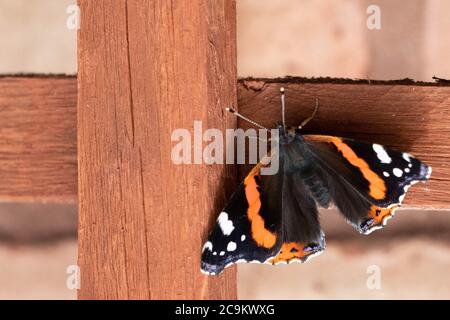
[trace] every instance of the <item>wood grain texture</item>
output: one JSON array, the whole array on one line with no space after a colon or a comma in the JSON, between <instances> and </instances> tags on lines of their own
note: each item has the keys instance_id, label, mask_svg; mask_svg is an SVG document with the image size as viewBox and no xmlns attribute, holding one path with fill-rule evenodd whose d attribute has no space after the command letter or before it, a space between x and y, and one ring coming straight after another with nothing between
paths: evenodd
<instances>
[{"instance_id":1,"label":"wood grain texture","mask_svg":"<svg viewBox=\"0 0 450 320\"><path fill-rule=\"evenodd\" d=\"M76 202L77 190L76 119L77 84L75 77L1 77L0 82L0 201Z\"/></svg>"},{"instance_id":2,"label":"wood grain texture","mask_svg":"<svg viewBox=\"0 0 450 320\"><path fill-rule=\"evenodd\" d=\"M297 125L304 119L309 116L314 108L315 98L320 99L320 108L316 118L304 128L304 133L324 134L351 138L378 143L411 153L432 166L433 172L430 183L413 185L405 199L405 206L425 208L450 208L450 198L448 193L450 181L450 87L445 86L392 84L382 82L378 84L354 83L347 81L337 81L333 83L308 80L313 83L303 80L287 79L280 81L268 79L264 80L249 79L240 81L238 88L238 103L241 114L272 129L280 120L280 96L279 91L282 86L286 89L286 117L287 125ZM240 120L237 125L245 129L250 126L246 123ZM245 167L240 170L241 179L250 168Z\"/></svg>"},{"instance_id":3,"label":"wood grain texture","mask_svg":"<svg viewBox=\"0 0 450 320\"><path fill-rule=\"evenodd\" d=\"M236 104L236 52L235 2L226 0L158 1L137 0L133 1L80 0L81 24L78 40L79 84L78 103L79 223L79 263L81 270L81 284L79 299L215 299L236 298L236 276L234 267L219 277L205 277L200 272L201 247L207 235L208 229L235 185L234 167L197 165L174 165L171 160L172 130L180 128L192 129L194 120L202 120L204 128L211 127L222 129L235 126L235 119L223 111L226 106Z\"/></svg>"}]
</instances>

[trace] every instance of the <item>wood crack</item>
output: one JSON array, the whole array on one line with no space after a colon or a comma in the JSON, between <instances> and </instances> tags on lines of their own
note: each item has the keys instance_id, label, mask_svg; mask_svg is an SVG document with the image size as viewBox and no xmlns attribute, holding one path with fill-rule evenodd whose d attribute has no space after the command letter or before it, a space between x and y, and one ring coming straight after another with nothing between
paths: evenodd
<instances>
[{"instance_id":1,"label":"wood crack","mask_svg":"<svg viewBox=\"0 0 450 320\"><path fill-rule=\"evenodd\" d=\"M125 7L126 29L126 33L127 53L128 73L129 95L130 112L131 124L132 134L131 143L134 147L135 139L134 107L133 94L132 78L131 59L130 47L129 32L129 18L128 5L128 1L126 1L125 3Z\"/></svg>"}]
</instances>

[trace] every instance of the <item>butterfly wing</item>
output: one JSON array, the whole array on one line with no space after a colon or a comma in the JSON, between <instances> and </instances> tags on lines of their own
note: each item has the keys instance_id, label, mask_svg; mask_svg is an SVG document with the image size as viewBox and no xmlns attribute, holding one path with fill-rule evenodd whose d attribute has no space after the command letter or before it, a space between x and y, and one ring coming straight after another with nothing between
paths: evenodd
<instances>
[{"instance_id":1,"label":"butterfly wing","mask_svg":"<svg viewBox=\"0 0 450 320\"><path fill-rule=\"evenodd\" d=\"M321 251L325 248L324 236L320 229L316 204L312 198L305 191L299 177L285 174L282 162L277 173L273 175L262 175L260 169L264 166L260 163L253 169L239 186L219 216L216 224L203 248L201 262L201 269L204 274L218 274L225 268L234 263L242 262L274 264L296 262L304 262Z\"/></svg>"},{"instance_id":2,"label":"butterfly wing","mask_svg":"<svg viewBox=\"0 0 450 320\"><path fill-rule=\"evenodd\" d=\"M329 188L330 196L343 215L362 233L367 234L383 226L401 204L409 187L419 181L424 181L428 179L431 173L431 168L409 154L390 149L377 144L372 144L338 137L314 135L303 136L317 163L317 168L321 171L327 182Z\"/></svg>"},{"instance_id":3,"label":"butterfly wing","mask_svg":"<svg viewBox=\"0 0 450 320\"><path fill-rule=\"evenodd\" d=\"M220 214L207 242L204 244L201 261L201 271L207 274L218 274L226 267L237 262L250 262L265 263L271 258L277 255L282 244L282 240L280 236L281 220L281 197L282 175L278 174L272 175L260 175L262 164L260 163L250 172L234 193L226 206Z\"/></svg>"}]
</instances>

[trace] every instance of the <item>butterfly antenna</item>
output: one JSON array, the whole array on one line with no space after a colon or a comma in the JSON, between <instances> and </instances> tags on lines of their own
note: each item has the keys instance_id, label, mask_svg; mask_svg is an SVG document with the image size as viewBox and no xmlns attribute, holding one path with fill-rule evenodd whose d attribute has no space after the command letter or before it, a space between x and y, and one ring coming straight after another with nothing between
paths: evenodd
<instances>
[{"instance_id":1,"label":"butterfly antenna","mask_svg":"<svg viewBox=\"0 0 450 320\"><path fill-rule=\"evenodd\" d=\"M251 120L244 116L238 113L238 112L231 108L226 108L226 112L227 111L240 118L262 129L264 129L270 132L268 129L252 120Z\"/></svg>"},{"instance_id":2,"label":"butterfly antenna","mask_svg":"<svg viewBox=\"0 0 450 320\"><path fill-rule=\"evenodd\" d=\"M316 98L316 103L315 108L311 116L304 120L298 127L300 129L302 128L310 121L315 117L319 108L319 100L320 99Z\"/></svg>"},{"instance_id":3,"label":"butterfly antenna","mask_svg":"<svg viewBox=\"0 0 450 320\"><path fill-rule=\"evenodd\" d=\"M285 116L285 90L283 86L281 89L280 87L281 101L281 106L282 120L283 130L286 131Z\"/></svg>"}]
</instances>

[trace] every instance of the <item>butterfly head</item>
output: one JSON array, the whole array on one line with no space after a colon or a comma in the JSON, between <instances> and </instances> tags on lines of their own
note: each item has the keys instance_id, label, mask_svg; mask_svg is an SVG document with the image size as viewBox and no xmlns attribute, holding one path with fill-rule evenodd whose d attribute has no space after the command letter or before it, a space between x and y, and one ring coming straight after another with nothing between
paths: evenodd
<instances>
[{"instance_id":1,"label":"butterfly head","mask_svg":"<svg viewBox=\"0 0 450 320\"><path fill-rule=\"evenodd\" d=\"M296 139L296 137L301 135L300 133L300 129L297 127L292 126L288 127L284 127L281 123L276 127L279 131L280 143L282 144L286 144L290 143Z\"/></svg>"},{"instance_id":2,"label":"butterfly head","mask_svg":"<svg viewBox=\"0 0 450 320\"><path fill-rule=\"evenodd\" d=\"M310 121L314 118L318 110L319 106L319 102L317 98L315 108L312 114L302 122L299 126L295 127L287 127L285 120L285 89L281 87L280 91L281 97L281 123L276 127L279 131L280 143L285 144L289 143L295 140L296 138L301 136L300 132L303 127ZM227 111L230 112L241 119L250 123L257 127L270 131L265 127L258 123L242 115L236 111L232 108L226 108Z\"/></svg>"}]
</instances>

